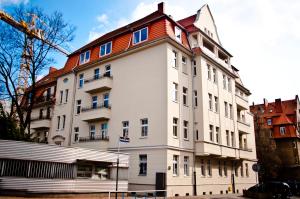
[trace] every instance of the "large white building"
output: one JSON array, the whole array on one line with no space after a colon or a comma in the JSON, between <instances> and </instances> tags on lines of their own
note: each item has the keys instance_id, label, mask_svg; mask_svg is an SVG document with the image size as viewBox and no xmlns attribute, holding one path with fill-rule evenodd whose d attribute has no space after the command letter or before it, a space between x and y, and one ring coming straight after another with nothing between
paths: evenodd
<instances>
[{"instance_id":1,"label":"large white building","mask_svg":"<svg viewBox=\"0 0 300 199\"><path fill-rule=\"evenodd\" d=\"M55 72L55 81L47 92L54 95L53 104L49 109L50 115L45 123L43 115L45 110L42 106L33 110L33 117L42 118L34 121L36 135L47 136L47 142L67 146L74 146L113 151L117 151L119 136L129 135L130 143L120 146L120 151L130 154L129 163L129 189L166 189L169 196L184 195L224 194L234 191L240 193L257 182L252 167L256 160L255 142L252 116L249 112L247 97L251 94L243 85L238 74L238 69L231 65L231 56L221 45L216 26L208 5L204 5L196 14L176 22L168 15L164 14L164 4L160 3L157 11L139 20L106 34L77 50L70 55L63 69L51 72L41 81L48 81L51 74ZM47 85L42 88L47 91Z\"/></svg>"}]
</instances>

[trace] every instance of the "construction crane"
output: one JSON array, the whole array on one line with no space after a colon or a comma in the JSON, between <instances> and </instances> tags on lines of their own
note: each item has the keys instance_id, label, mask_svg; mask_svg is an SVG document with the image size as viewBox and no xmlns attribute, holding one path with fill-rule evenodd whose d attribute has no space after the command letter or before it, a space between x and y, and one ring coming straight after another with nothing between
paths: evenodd
<instances>
[{"instance_id":1,"label":"construction crane","mask_svg":"<svg viewBox=\"0 0 300 199\"><path fill-rule=\"evenodd\" d=\"M13 27L27 35L28 39L27 38L28 47L30 50L29 54L26 49L24 49L22 57L22 62L20 66L20 70L18 78L18 84L17 86L18 90L18 94L22 94L28 86L29 71L30 63L29 65L30 56L33 56L32 51L33 43L33 39L37 39L40 40L53 48L67 56L68 56L69 53L64 49L57 45L45 39L43 35L43 30L39 29L37 29L35 25L35 21L38 17L34 14L28 14L31 15L31 23L29 24L24 21L19 22L16 20L11 16L2 10L0 10L0 19ZM42 23L45 25L44 21Z\"/></svg>"}]
</instances>

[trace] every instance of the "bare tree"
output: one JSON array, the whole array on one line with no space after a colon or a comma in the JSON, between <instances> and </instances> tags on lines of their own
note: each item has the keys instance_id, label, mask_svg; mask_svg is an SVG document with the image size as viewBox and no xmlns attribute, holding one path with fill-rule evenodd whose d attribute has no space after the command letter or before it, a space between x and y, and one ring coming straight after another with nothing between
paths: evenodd
<instances>
[{"instance_id":1,"label":"bare tree","mask_svg":"<svg viewBox=\"0 0 300 199\"><path fill-rule=\"evenodd\" d=\"M33 23L33 17L35 27L43 36L44 41L40 40L22 32L8 24L0 20L0 96L1 100L7 100L11 101L11 110L10 114L16 114L19 124L20 132L25 135L30 137L30 126L31 114L35 100L36 90L37 76L43 74L49 65L53 63L54 59L50 56L57 52L57 49L50 45L49 43L66 48L68 48L68 43L73 40L75 28L64 21L61 13L55 12L50 15L45 14L40 8L34 7L27 8L21 7L16 7L12 15L16 21L29 25ZM22 62L27 68L27 79L29 87L21 93L17 85L21 82L19 75L21 71L20 68Z\"/></svg>"}]
</instances>

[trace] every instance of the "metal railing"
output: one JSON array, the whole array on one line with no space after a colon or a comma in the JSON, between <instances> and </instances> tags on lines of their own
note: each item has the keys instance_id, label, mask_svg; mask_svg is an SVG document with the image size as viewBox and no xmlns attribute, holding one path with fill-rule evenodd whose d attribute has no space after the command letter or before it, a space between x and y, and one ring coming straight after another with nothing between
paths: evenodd
<instances>
[{"instance_id":1,"label":"metal railing","mask_svg":"<svg viewBox=\"0 0 300 199\"><path fill-rule=\"evenodd\" d=\"M109 136L105 135L95 135L95 136L79 137L78 143L79 142L85 142L96 141L103 140L107 141L109 140Z\"/></svg>"},{"instance_id":2,"label":"metal railing","mask_svg":"<svg viewBox=\"0 0 300 199\"><path fill-rule=\"evenodd\" d=\"M31 121L45 120L50 120L51 118L51 116L49 115L41 115L43 116L31 117Z\"/></svg>"},{"instance_id":3,"label":"metal railing","mask_svg":"<svg viewBox=\"0 0 300 199\"><path fill-rule=\"evenodd\" d=\"M103 109L101 108L111 109L111 105L109 104L102 103L100 104L95 105L97 106L92 105L87 107L84 107L80 110L83 112L89 111L97 109Z\"/></svg>"},{"instance_id":4,"label":"metal railing","mask_svg":"<svg viewBox=\"0 0 300 199\"><path fill-rule=\"evenodd\" d=\"M106 77L112 78L112 76L113 75L109 74L106 73L102 75L98 74L100 75L94 75L90 78L86 78L84 81L84 83L88 83L94 81L99 80Z\"/></svg>"},{"instance_id":5,"label":"metal railing","mask_svg":"<svg viewBox=\"0 0 300 199\"><path fill-rule=\"evenodd\" d=\"M121 191L111 191L108 193L108 197L109 199L114 198L118 198L114 195L117 194L122 198L122 199L130 197L135 199L138 198L158 198L167 198L167 190L140 190L136 191L125 191L127 192Z\"/></svg>"}]
</instances>

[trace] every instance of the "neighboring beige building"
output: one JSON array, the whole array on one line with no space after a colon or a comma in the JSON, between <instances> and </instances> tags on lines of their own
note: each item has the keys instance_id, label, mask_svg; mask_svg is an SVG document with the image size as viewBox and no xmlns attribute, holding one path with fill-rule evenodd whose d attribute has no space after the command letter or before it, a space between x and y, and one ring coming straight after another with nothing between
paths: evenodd
<instances>
[{"instance_id":1,"label":"neighboring beige building","mask_svg":"<svg viewBox=\"0 0 300 199\"><path fill-rule=\"evenodd\" d=\"M251 94L243 85L238 74L238 70L230 64L231 55L223 48L219 40L215 24L208 5L204 5L196 14L177 22L164 13L164 5L160 3L157 11L135 22L106 34L77 50L70 55L63 72L57 79L55 103L48 139L49 143L55 143L60 145L117 151L119 136L129 135L130 143L120 145L120 152L130 153L129 164L129 190L167 189L168 196L183 195L225 194L233 190L240 193L257 182L252 167L256 160L255 142L252 116L249 112L247 97Z\"/></svg>"}]
</instances>

